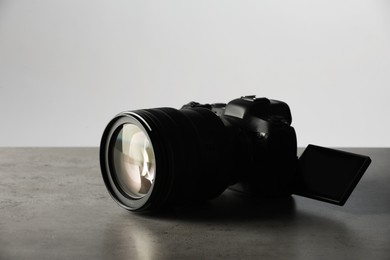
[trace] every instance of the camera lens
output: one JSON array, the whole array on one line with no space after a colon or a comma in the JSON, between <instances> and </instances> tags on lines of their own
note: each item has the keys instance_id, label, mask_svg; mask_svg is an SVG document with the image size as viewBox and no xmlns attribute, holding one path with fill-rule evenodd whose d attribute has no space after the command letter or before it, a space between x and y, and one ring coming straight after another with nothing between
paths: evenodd
<instances>
[{"instance_id":1,"label":"camera lens","mask_svg":"<svg viewBox=\"0 0 390 260\"><path fill-rule=\"evenodd\" d=\"M145 132L136 125L127 123L118 128L118 133L115 140L115 144L113 145L111 154L113 157L113 161L114 169L118 183L124 193L133 198L141 198L147 194L153 184L155 177L155 165L156 165L154 152L152 144Z\"/></svg>"},{"instance_id":2,"label":"camera lens","mask_svg":"<svg viewBox=\"0 0 390 260\"><path fill-rule=\"evenodd\" d=\"M119 205L128 210L141 212L152 211L183 203L188 203L210 199L215 197L222 193L231 182L232 168L228 162L233 154L228 148L230 144L226 128L218 116L207 108L191 109L156 108L124 112L119 114L110 121L103 134L100 149L100 160L102 175L106 186L111 196Z\"/></svg>"}]
</instances>

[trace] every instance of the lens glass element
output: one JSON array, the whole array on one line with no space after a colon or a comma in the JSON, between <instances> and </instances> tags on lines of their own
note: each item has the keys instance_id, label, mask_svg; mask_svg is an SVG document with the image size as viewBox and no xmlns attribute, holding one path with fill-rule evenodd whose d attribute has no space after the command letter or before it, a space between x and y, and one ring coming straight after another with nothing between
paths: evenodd
<instances>
[{"instance_id":1,"label":"lens glass element","mask_svg":"<svg viewBox=\"0 0 390 260\"><path fill-rule=\"evenodd\" d=\"M113 161L115 170L116 178L121 189L128 195L133 198L143 198L150 190L155 178L155 157L152 144L149 138L141 128L134 124L127 123L121 126L121 128L116 137L113 149Z\"/></svg>"}]
</instances>

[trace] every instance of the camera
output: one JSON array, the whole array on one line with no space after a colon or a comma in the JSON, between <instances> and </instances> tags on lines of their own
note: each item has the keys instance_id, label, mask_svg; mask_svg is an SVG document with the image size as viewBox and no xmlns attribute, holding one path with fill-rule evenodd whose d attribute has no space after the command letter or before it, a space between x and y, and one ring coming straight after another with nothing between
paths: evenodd
<instances>
[{"instance_id":1,"label":"camera","mask_svg":"<svg viewBox=\"0 0 390 260\"><path fill-rule=\"evenodd\" d=\"M295 130L291 125L292 119L290 108L285 102L253 96L243 96L227 103L203 104L191 102L178 109L166 107L120 112L108 124L103 134L100 147L100 163L102 176L108 191L114 200L122 207L131 211L142 212L155 211L182 204L212 199L218 196L228 188L232 190L254 196L270 198L284 197L294 194L330 203L341 205L345 203L371 162L368 156L360 155L313 145L309 145L300 157L297 156L297 140Z\"/></svg>"}]
</instances>

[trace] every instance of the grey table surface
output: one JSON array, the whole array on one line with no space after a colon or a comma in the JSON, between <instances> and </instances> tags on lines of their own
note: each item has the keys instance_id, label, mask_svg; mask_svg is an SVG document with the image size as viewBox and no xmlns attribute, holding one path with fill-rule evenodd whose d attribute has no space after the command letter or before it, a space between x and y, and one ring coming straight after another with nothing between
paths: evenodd
<instances>
[{"instance_id":1,"label":"grey table surface","mask_svg":"<svg viewBox=\"0 0 390 260\"><path fill-rule=\"evenodd\" d=\"M296 196L281 200L252 200L229 191L212 201L192 207L175 209L169 212L156 216L139 215L125 211L112 200L104 187L98 163L98 148L0 148L0 259L390 259L390 149L360 148L347 150L371 156L373 162L344 207L327 204Z\"/></svg>"}]
</instances>

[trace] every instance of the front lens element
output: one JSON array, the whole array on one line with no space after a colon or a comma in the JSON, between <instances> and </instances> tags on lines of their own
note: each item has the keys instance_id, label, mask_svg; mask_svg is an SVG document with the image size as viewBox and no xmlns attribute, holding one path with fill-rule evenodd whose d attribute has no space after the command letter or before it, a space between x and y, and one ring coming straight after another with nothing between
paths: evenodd
<instances>
[{"instance_id":1,"label":"front lens element","mask_svg":"<svg viewBox=\"0 0 390 260\"><path fill-rule=\"evenodd\" d=\"M131 197L136 199L144 197L150 190L155 179L155 168L156 164L155 160L155 156L152 144L149 138L141 128L134 124L127 123L121 126L119 131L116 137L113 149L113 160L116 179L122 191Z\"/></svg>"}]
</instances>

